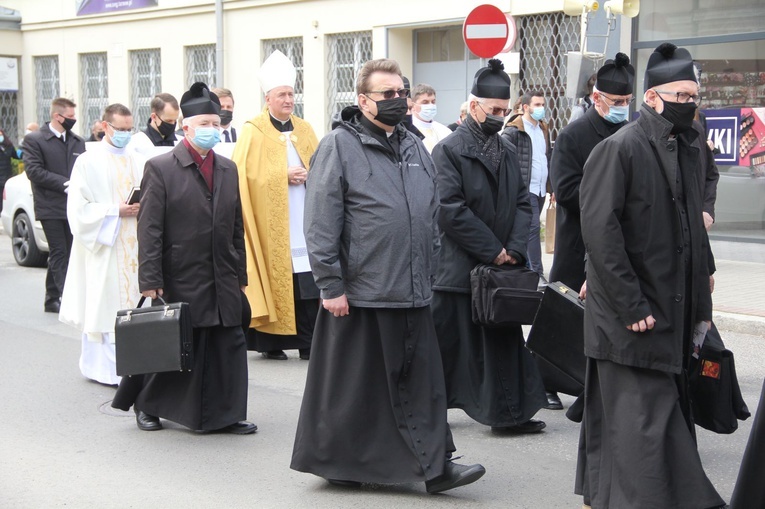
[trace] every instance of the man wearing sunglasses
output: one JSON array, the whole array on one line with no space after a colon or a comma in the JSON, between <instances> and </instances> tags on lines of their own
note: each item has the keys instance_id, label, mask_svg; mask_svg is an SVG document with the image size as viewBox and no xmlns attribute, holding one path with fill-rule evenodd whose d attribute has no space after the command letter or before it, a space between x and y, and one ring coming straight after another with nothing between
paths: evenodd
<instances>
[{"instance_id":1,"label":"man wearing sunglasses","mask_svg":"<svg viewBox=\"0 0 765 509\"><path fill-rule=\"evenodd\" d=\"M587 358L584 407L576 489L592 507L640 508L644 507L715 508L725 505L702 468L686 389L692 338L700 322L711 322L712 308L708 269L708 242L703 222L698 148L692 145L699 134L691 128L699 99L691 55L687 50L664 42L648 57L640 117L595 147L585 165L580 191L582 234L586 250L587 296L584 319L584 351Z\"/></svg>"},{"instance_id":2,"label":"man wearing sunglasses","mask_svg":"<svg viewBox=\"0 0 765 509\"><path fill-rule=\"evenodd\" d=\"M430 494L473 483L486 472L481 465L461 465L448 460L455 448L447 423L447 400L436 335L430 308L431 288L439 245L436 221L438 203L433 162L420 139L401 125L408 110L407 95L398 63L387 58L365 62L359 73L356 86L358 105L347 107L334 117L331 132L322 139L311 161L306 190L304 230L311 267L322 301L314 330L311 357L290 468L322 477L337 486L354 487L364 483L386 484L424 482Z\"/></svg>"}]
</instances>

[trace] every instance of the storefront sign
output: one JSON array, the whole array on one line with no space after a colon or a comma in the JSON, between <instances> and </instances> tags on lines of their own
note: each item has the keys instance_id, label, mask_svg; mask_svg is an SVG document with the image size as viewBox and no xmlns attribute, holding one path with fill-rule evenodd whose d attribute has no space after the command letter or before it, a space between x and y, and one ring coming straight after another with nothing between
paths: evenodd
<instances>
[{"instance_id":1,"label":"storefront sign","mask_svg":"<svg viewBox=\"0 0 765 509\"><path fill-rule=\"evenodd\" d=\"M738 109L711 110L706 111L708 140L713 142L715 149L720 152L714 157L717 163L723 165L732 165L748 167L765 166L765 108L742 108Z\"/></svg>"},{"instance_id":2,"label":"storefront sign","mask_svg":"<svg viewBox=\"0 0 765 509\"><path fill-rule=\"evenodd\" d=\"M113 12L142 8L155 7L158 5L158 0L76 0L77 16Z\"/></svg>"},{"instance_id":3,"label":"storefront sign","mask_svg":"<svg viewBox=\"0 0 765 509\"><path fill-rule=\"evenodd\" d=\"M707 131L708 139L712 141L716 150L720 153L715 155L715 161L719 164L736 165L738 161L738 154L739 110L717 110L705 112L707 120Z\"/></svg>"}]
</instances>

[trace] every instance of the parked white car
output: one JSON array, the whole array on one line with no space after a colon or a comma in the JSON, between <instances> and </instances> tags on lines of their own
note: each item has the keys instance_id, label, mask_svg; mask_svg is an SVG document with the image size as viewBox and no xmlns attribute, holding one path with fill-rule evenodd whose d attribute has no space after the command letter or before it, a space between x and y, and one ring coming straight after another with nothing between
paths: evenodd
<instances>
[{"instance_id":1,"label":"parked white car","mask_svg":"<svg viewBox=\"0 0 765 509\"><path fill-rule=\"evenodd\" d=\"M24 172L7 180L3 192L3 207L0 216L5 233L11 238L13 255L17 263L22 266L39 267L46 265L49 248L41 223L35 219L31 183Z\"/></svg>"}]
</instances>

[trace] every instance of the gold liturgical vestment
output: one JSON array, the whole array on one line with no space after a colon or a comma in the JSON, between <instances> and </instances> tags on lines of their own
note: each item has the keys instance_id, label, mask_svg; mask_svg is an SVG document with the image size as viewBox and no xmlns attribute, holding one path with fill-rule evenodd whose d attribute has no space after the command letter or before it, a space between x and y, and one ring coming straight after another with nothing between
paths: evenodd
<instances>
[{"instance_id":1,"label":"gold liturgical vestment","mask_svg":"<svg viewBox=\"0 0 765 509\"><path fill-rule=\"evenodd\" d=\"M268 110L264 109L262 113L244 124L237 141L232 158L238 166L246 248L248 278L249 284L245 290L252 312L251 326L261 332L284 335L296 334L290 239L287 161L287 135L296 150L305 168L309 170L309 161L319 142L310 124L292 115L293 132L281 133L272 124Z\"/></svg>"}]
</instances>

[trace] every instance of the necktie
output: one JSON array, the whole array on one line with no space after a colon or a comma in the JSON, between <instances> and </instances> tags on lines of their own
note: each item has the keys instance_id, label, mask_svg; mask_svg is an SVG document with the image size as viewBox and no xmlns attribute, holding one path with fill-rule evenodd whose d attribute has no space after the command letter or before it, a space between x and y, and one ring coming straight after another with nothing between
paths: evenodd
<instances>
[{"instance_id":1,"label":"necktie","mask_svg":"<svg viewBox=\"0 0 765 509\"><path fill-rule=\"evenodd\" d=\"M229 132L228 130L224 130L223 132L225 140L225 142L231 142L230 135L229 137Z\"/></svg>"}]
</instances>

